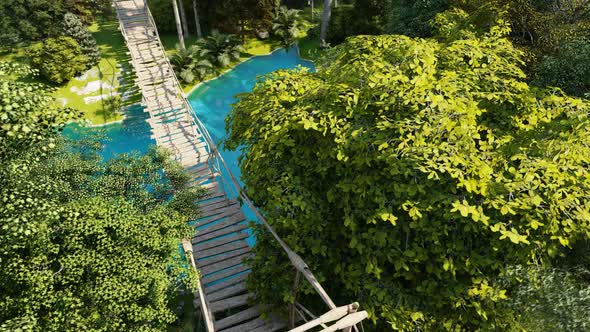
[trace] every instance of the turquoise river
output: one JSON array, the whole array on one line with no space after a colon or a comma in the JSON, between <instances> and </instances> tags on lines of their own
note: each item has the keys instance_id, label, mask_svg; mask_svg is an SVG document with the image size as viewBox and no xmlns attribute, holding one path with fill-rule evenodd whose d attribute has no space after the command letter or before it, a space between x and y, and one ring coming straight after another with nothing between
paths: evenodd
<instances>
[{"instance_id":1,"label":"turquoise river","mask_svg":"<svg viewBox=\"0 0 590 332\"><path fill-rule=\"evenodd\" d=\"M235 96L242 93L251 91L259 77L279 69L292 69L300 66L314 70L313 63L302 59L298 55L297 49L286 50L280 49L268 55L253 57L239 64L229 71L212 80L204 82L191 92L188 99L197 115L209 132L216 144L220 147L220 151L230 170L239 179L241 174L238 164L239 151L228 151L220 144L227 134L225 127L225 119L232 108L232 104L236 101ZM134 106L127 109L125 113L126 117L122 122L112 124L102 127L81 127L76 124L68 126L64 132L66 136L74 138L99 132L106 136L105 147L102 153L103 158L108 159L117 154L133 152L145 153L150 145L156 144L154 140L150 138L150 128L145 120L150 116L139 106ZM251 220L255 219L252 212L244 209L246 216ZM248 242L253 243L254 239L251 237Z\"/></svg>"}]
</instances>

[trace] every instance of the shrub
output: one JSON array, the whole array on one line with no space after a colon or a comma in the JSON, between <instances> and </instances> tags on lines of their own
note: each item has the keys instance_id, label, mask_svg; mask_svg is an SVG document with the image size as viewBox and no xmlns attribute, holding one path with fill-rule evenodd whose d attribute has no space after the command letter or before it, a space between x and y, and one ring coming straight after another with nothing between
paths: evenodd
<instances>
[{"instance_id":1,"label":"shrub","mask_svg":"<svg viewBox=\"0 0 590 332\"><path fill-rule=\"evenodd\" d=\"M32 64L39 69L41 74L49 80L56 83L60 83L67 82L79 73L86 69L87 59L83 54L79 45L76 40L70 37L47 38L42 44L34 45L31 49Z\"/></svg>"},{"instance_id":2,"label":"shrub","mask_svg":"<svg viewBox=\"0 0 590 332\"><path fill-rule=\"evenodd\" d=\"M76 15L71 13L66 13L61 27L63 34L74 39L79 43L81 51L88 59L86 66L89 68L97 64L100 59L100 53L95 39L94 38Z\"/></svg>"}]
</instances>

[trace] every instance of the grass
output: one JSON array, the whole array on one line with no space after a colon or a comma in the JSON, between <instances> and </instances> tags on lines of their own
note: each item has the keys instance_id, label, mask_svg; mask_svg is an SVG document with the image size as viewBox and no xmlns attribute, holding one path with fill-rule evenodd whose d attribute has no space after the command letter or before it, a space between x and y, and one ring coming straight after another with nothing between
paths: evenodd
<instances>
[{"instance_id":1,"label":"grass","mask_svg":"<svg viewBox=\"0 0 590 332\"><path fill-rule=\"evenodd\" d=\"M113 113L105 110L101 96L106 97L110 95L127 93L131 96L124 106L139 101L139 96L137 89L133 87L133 77L124 39L118 30L118 22L113 18L111 19L100 19L89 28L97 42L101 55L101 59L98 65L86 72L82 79L74 79L57 89L55 96L57 100L67 106L84 112L84 118L95 125L99 125L122 119L122 115L118 113ZM81 89L91 82L99 82L99 88L95 91L82 95L78 94L76 90ZM95 102L84 98L95 97Z\"/></svg>"},{"instance_id":2,"label":"grass","mask_svg":"<svg viewBox=\"0 0 590 332\"><path fill-rule=\"evenodd\" d=\"M124 39L118 30L118 23L115 18L101 19L88 28L96 39L101 55L99 64L89 69L81 79L75 78L63 85L52 84L42 77L37 77L30 79L26 78L22 80L43 83L55 88L54 96L58 102L65 106L82 111L84 115L84 119L95 125L99 125L123 119L121 114L105 111L102 100L99 96L108 96L114 93L122 94L126 92L130 97L123 106L132 104L140 100L137 89L133 87L133 77ZM20 47L0 55L0 61L13 61L25 63L30 62L26 55L28 47ZM100 84L96 91L82 95L75 92L95 81ZM95 97L96 103L90 100L84 101L89 97Z\"/></svg>"}]
</instances>

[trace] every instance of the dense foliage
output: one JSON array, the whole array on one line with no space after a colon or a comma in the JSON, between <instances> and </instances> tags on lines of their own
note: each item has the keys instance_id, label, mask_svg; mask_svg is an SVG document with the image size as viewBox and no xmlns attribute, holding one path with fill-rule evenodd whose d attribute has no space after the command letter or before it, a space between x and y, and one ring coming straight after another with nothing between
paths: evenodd
<instances>
[{"instance_id":1,"label":"dense foliage","mask_svg":"<svg viewBox=\"0 0 590 332\"><path fill-rule=\"evenodd\" d=\"M85 24L89 24L94 18L97 12L101 12L110 7L110 1L106 0L37 0L33 1L11 0L0 1L0 45L5 46L11 46L21 42L37 41L45 38L60 35L60 25L66 12L69 11L77 15Z\"/></svg>"},{"instance_id":2,"label":"dense foliage","mask_svg":"<svg viewBox=\"0 0 590 332\"><path fill-rule=\"evenodd\" d=\"M556 269L552 268L545 269L541 268L519 268L509 270L508 275L512 277L518 277L523 283L516 288L510 302L520 314L523 324L527 331L543 332L564 331L586 331L590 329L590 317L587 312L590 307L590 271L580 267L573 270Z\"/></svg>"},{"instance_id":3,"label":"dense foliage","mask_svg":"<svg viewBox=\"0 0 590 332\"><path fill-rule=\"evenodd\" d=\"M586 198L590 195L588 103L554 90L535 89L524 82L523 56L505 37L510 28L501 24L480 37L466 31L458 34L462 39L451 39L455 27L448 21L439 34L448 36L444 42L395 36L357 37L333 49L320 63L317 74L303 71L278 71L259 82L252 93L241 95L227 121L230 136L226 143L229 148L245 147L240 164L247 192L278 232L310 265L312 270L333 289L346 295L342 302L357 300L372 312L382 330L387 326L403 330L443 330L509 329L516 325L516 316L505 300L509 296L503 276L509 266L544 260L576 240L590 236L590 206ZM251 278L260 303L276 304L290 300L292 281L286 259L268 263L269 253L278 252L263 236L257 243Z\"/></svg>"},{"instance_id":4,"label":"dense foliage","mask_svg":"<svg viewBox=\"0 0 590 332\"><path fill-rule=\"evenodd\" d=\"M384 13L387 24L387 31L390 33L407 35L413 37L426 37L431 35L432 31L430 21L439 13L448 8L448 0L389 0L386 11Z\"/></svg>"},{"instance_id":5,"label":"dense foliage","mask_svg":"<svg viewBox=\"0 0 590 332\"><path fill-rule=\"evenodd\" d=\"M65 13L61 29L64 36L70 37L76 40L80 46L81 52L86 56L87 60L86 67L89 68L97 64L100 59L100 55L96 41L77 16L71 13Z\"/></svg>"},{"instance_id":6,"label":"dense foliage","mask_svg":"<svg viewBox=\"0 0 590 332\"><path fill-rule=\"evenodd\" d=\"M538 84L561 87L565 91L570 94L581 96L590 93L590 39L581 39L565 43L553 54L544 57L540 63L537 70Z\"/></svg>"},{"instance_id":7,"label":"dense foliage","mask_svg":"<svg viewBox=\"0 0 590 332\"><path fill-rule=\"evenodd\" d=\"M40 73L51 82L60 83L67 82L87 68L88 58L82 52L80 46L74 38L61 36L56 38L49 38L42 42L31 47L30 52L32 65L39 69Z\"/></svg>"},{"instance_id":8,"label":"dense foliage","mask_svg":"<svg viewBox=\"0 0 590 332\"><path fill-rule=\"evenodd\" d=\"M178 242L181 237L190 235L192 231L186 222L196 216L195 199L201 195L200 191L187 186L188 178L164 151L154 150L143 156L123 155L103 163L99 156L101 144L97 141L65 142L58 136L58 131L68 119L76 119L76 112L58 107L43 86L18 82L6 78L6 74L14 74L15 69L25 73L30 71L19 66L0 64L0 116L2 123L0 134L0 271L0 331L28 330L35 331L163 331L175 318L168 306L170 296L183 279L191 285L194 277L179 256Z\"/></svg>"},{"instance_id":9,"label":"dense foliage","mask_svg":"<svg viewBox=\"0 0 590 332\"><path fill-rule=\"evenodd\" d=\"M228 33L237 34L251 34L257 30L270 30L276 7L275 0L198 0L197 3L201 24L205 31L218 30ZM157 24L160 31L172 32L177 30L176 29L171 1L167 0L149 0L148 2ZM187 15L189 29L194 35L196 33L193 15ZM183 1L186 13L193 13L193 1Z\"/></svg>"},{"instance_id":10,"label":"dense foliage","mask_svg":"<svg viewBox=\"0 0 590 332\"><path fill-rule=\"evenodd\" d=\"M327 40L330 44L335 45L342 43L348 36L363 35L373 35L385 33L385 13L387 1L375 0L355 0L352 5L340 6L333 9L328 30Z\"/></svg>"}]
</instances>

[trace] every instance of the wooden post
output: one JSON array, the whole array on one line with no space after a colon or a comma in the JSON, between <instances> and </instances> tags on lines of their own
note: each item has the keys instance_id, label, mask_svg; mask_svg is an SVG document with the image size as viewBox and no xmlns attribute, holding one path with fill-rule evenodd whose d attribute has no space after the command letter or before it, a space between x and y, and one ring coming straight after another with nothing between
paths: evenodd
<instances>
[{"instance_id":1,"label":"wooden post","mask_svg":"<svg viewBox=\"0 0 590 332\"><path fill-rule=\"evenodd\" d=\"M184 50L185 48L184 38L183 34L183 30L181 24L180 16L177 3L176 0L172 0L174 14L176 23L176 27L178 35L180 47Z\"/></svg>"},{"instance_id":2,"label":"wooden post","mask_svg":"<svg viewBox=\"0 0 590 332\"><path fill-rule=\"evenodd\" d=\"M202 32L199 19L198 13L197 0L193 0L193 9L194 13L197 36L200 38L202 38Z\"/></svg>"},{"instance_id":3,"label":"wooden post","mask_svg":"<svg viewBox=\"0 0 590 332\"><path fill-rule=\"evenodd\" d=\"M202 285L200 279L197 282L197 290L199 294L199 299L203 317L205 321L205 324L207 332L214 332L214 319L211 314L210 307L203 290ZM191 242L187 239L182 239L181 243L187 257L191 266L194 270L198 272L198 268L197 268L193 253L193 248Z\"/></svg>"},{"instance_id":4,"label":"wooden post","mask_svg":"<svg viewBox=\"0 0 590 332\"><path fill-rule=\"evenodd\" d=\"M289 329L293 329L295 326L295 303L297 302L297 298L301 274L297 269L296 271L293 288L292 290L293 298L293 303L289 305Z\"/></svg>"}]
</instances>

